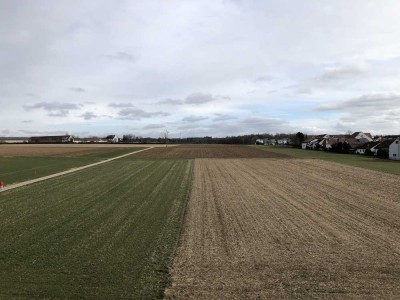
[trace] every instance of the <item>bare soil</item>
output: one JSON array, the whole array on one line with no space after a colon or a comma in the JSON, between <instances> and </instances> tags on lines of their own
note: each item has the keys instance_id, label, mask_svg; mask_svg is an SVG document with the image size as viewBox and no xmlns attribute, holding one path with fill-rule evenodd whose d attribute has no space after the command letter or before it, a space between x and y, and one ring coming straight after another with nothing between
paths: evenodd
<instances>
[{"instance_id":1,"label":"bare soil","mask_svg":"<svg viewBox=\"0 0 400 300\"><path fill-rule=\"evenodd\" d=\"M165 298L190 299L336 299L400 299L400 176L392 175L318 160L208 159L197 159L195 164L192 192L187 209L182 237L171 269L172 284L165 292Z\"/></svg>"},{"instance_id":2,"label":"bare soil","mask_svg":"<svg viewBox=\"0 0 400 300\"><path fill-rule=\"evenodd\" d=\"M179 145L175 147L160 147L147 152L135 155L134 158L167 159L169 158L176 159L210 158L287 158L290 156L283 154L260 150L254 147L250 147L246 145L206 145Z\"/></svg>"}]
</instances>

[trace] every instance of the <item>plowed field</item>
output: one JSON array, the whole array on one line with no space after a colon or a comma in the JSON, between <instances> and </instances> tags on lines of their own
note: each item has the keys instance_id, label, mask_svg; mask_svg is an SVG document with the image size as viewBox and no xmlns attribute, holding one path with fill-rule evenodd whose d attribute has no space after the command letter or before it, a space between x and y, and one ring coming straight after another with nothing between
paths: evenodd
<instances>
[{"instance_id":1,"label":"plowed field","mask_svg":"<svg viewBox=\"0 0 400 300\"><path fill-rule=\"evenodd\" d=\"M166 296L181 299L194 298L198 299L317 298L397 299L400 295L400 177L317 160L199 159L195 161L192 193L187 208L183 233L172 268L172 285L166 292Z\"/></svg>"},{"instance_id":2,"label":"plowed field","mask_svg":"<svg viewBox=\"0 0 400 300\"><path fill-rule=\"evenodd\" d=\"M150 159L158 158L160 159L177 158L191 159L196 158L287 158L290 156L283 154L264 151L253 147L237 145L180 145L175 147L161 147L152 149L152 150L135 155L133 158L152 158Z\"/></svg>"}]
</instances>

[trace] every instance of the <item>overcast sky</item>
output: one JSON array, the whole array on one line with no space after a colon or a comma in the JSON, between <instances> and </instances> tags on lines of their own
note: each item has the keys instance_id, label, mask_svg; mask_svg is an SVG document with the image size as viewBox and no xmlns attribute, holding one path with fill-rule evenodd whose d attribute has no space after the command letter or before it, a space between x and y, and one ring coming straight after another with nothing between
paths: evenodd
<instances>
[{"instance_id":1,"label":"overcast sky","mask_svg":"<svg viewBox=\"0 0 400 300\"><path fill-rule=\"evenodd\" d=\"M349 131L362 131L377 134L400 134L400 0L288 1L217 1L99 1L54 1L0 0L0 136L24 136L67 133L81 136L130 133L135 135L159 137L166 128L172 137L201 136L220 136L267 132L342 133Z\"/></svg>"}]
</instances>

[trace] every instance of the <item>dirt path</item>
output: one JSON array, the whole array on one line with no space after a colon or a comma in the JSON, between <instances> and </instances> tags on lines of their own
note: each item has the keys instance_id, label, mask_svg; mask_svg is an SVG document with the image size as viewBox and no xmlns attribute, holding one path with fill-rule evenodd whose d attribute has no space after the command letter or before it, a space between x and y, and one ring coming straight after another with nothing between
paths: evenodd
<instances>
[{"instance_id":1,"label":"dirt path","mask_svg":"<svg viewBox=\"0 0 400 300\"><path fill-rule=\"evenodd\" d=\"M31 184L50 179L56 177L75 172L102 164L118 159L128 156L133 155L140 152L146 151L152 149L152 147L148 148L132 152L122 155L91 164L80 167L75 168L65 171L46 176L26 181L9 185L4 187L5 188L0 189L0 193L3 192Z\"/></svg>"},{"instance_id":2,"label":"dirt path","mask_svg":"<svg viewBox=\"0 0 400 300\"><path fill-rule=\"evenodd\" d=\"M400 289L400 177L317 160L199 159L195 161L194 178L191 197L188 204L183 233L172 268L172 286L166 290L166 297L181 299L303 299L320 298L399 299Z\"/></svg>"}]
</instances>

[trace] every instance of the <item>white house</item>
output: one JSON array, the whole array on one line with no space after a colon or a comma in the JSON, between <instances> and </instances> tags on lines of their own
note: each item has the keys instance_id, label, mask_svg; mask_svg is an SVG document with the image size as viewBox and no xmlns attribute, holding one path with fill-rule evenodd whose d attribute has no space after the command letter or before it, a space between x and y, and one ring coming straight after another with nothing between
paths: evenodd
<instances>
[{"instance_id":1,"label":"white house","mask_svg":"<svg viewBox=\"0 0 400 300\"><path fill-rule=\"evenodd\" d=\"M284 138L282 139L278 139L277 142L278 145L285 145L289 144L289 140L288 138Z\"/></svg>"},{"instance_id":2,"label":"white house","mask_svg":"<svg viewBox=\"0 0 400 300\"><path fill-rule=\"evenodd\" d=\"M389 149L389 159L396 160L400 160L400 138L397 138L397 139L393 141L394 142L390 144Z\"/></svg>"},{"instance_id":3,"label":"white house","mask_svg":"<svg viewBox=\"0 0 400 300\"><path fill-rule=\"evenodd\" d=\"M359 132L355 132L350 136L355 139L359 142L369 142L373 141L373 139L370 133Z\"/></svg>"},{"instance_id":4,"label":"white house","mask_svg":"<svg viewBox=\"0 0 400 300\"><path fill-rule=\"evenodd\" d=\"M264 145L264 139L256 139L256 140L255 144L258 145Z\"/></svg>"},{"instance_id":5,"label":"white house","mask_svg":"<svg viewBox=\"0 0 400 300\"><path fill-rule=\"evenodd\" d=\"M112 143L118 143L119 140L117 136L115 135L108 135L106 138L107 142Z\"/></svg>"}]
</instances>

